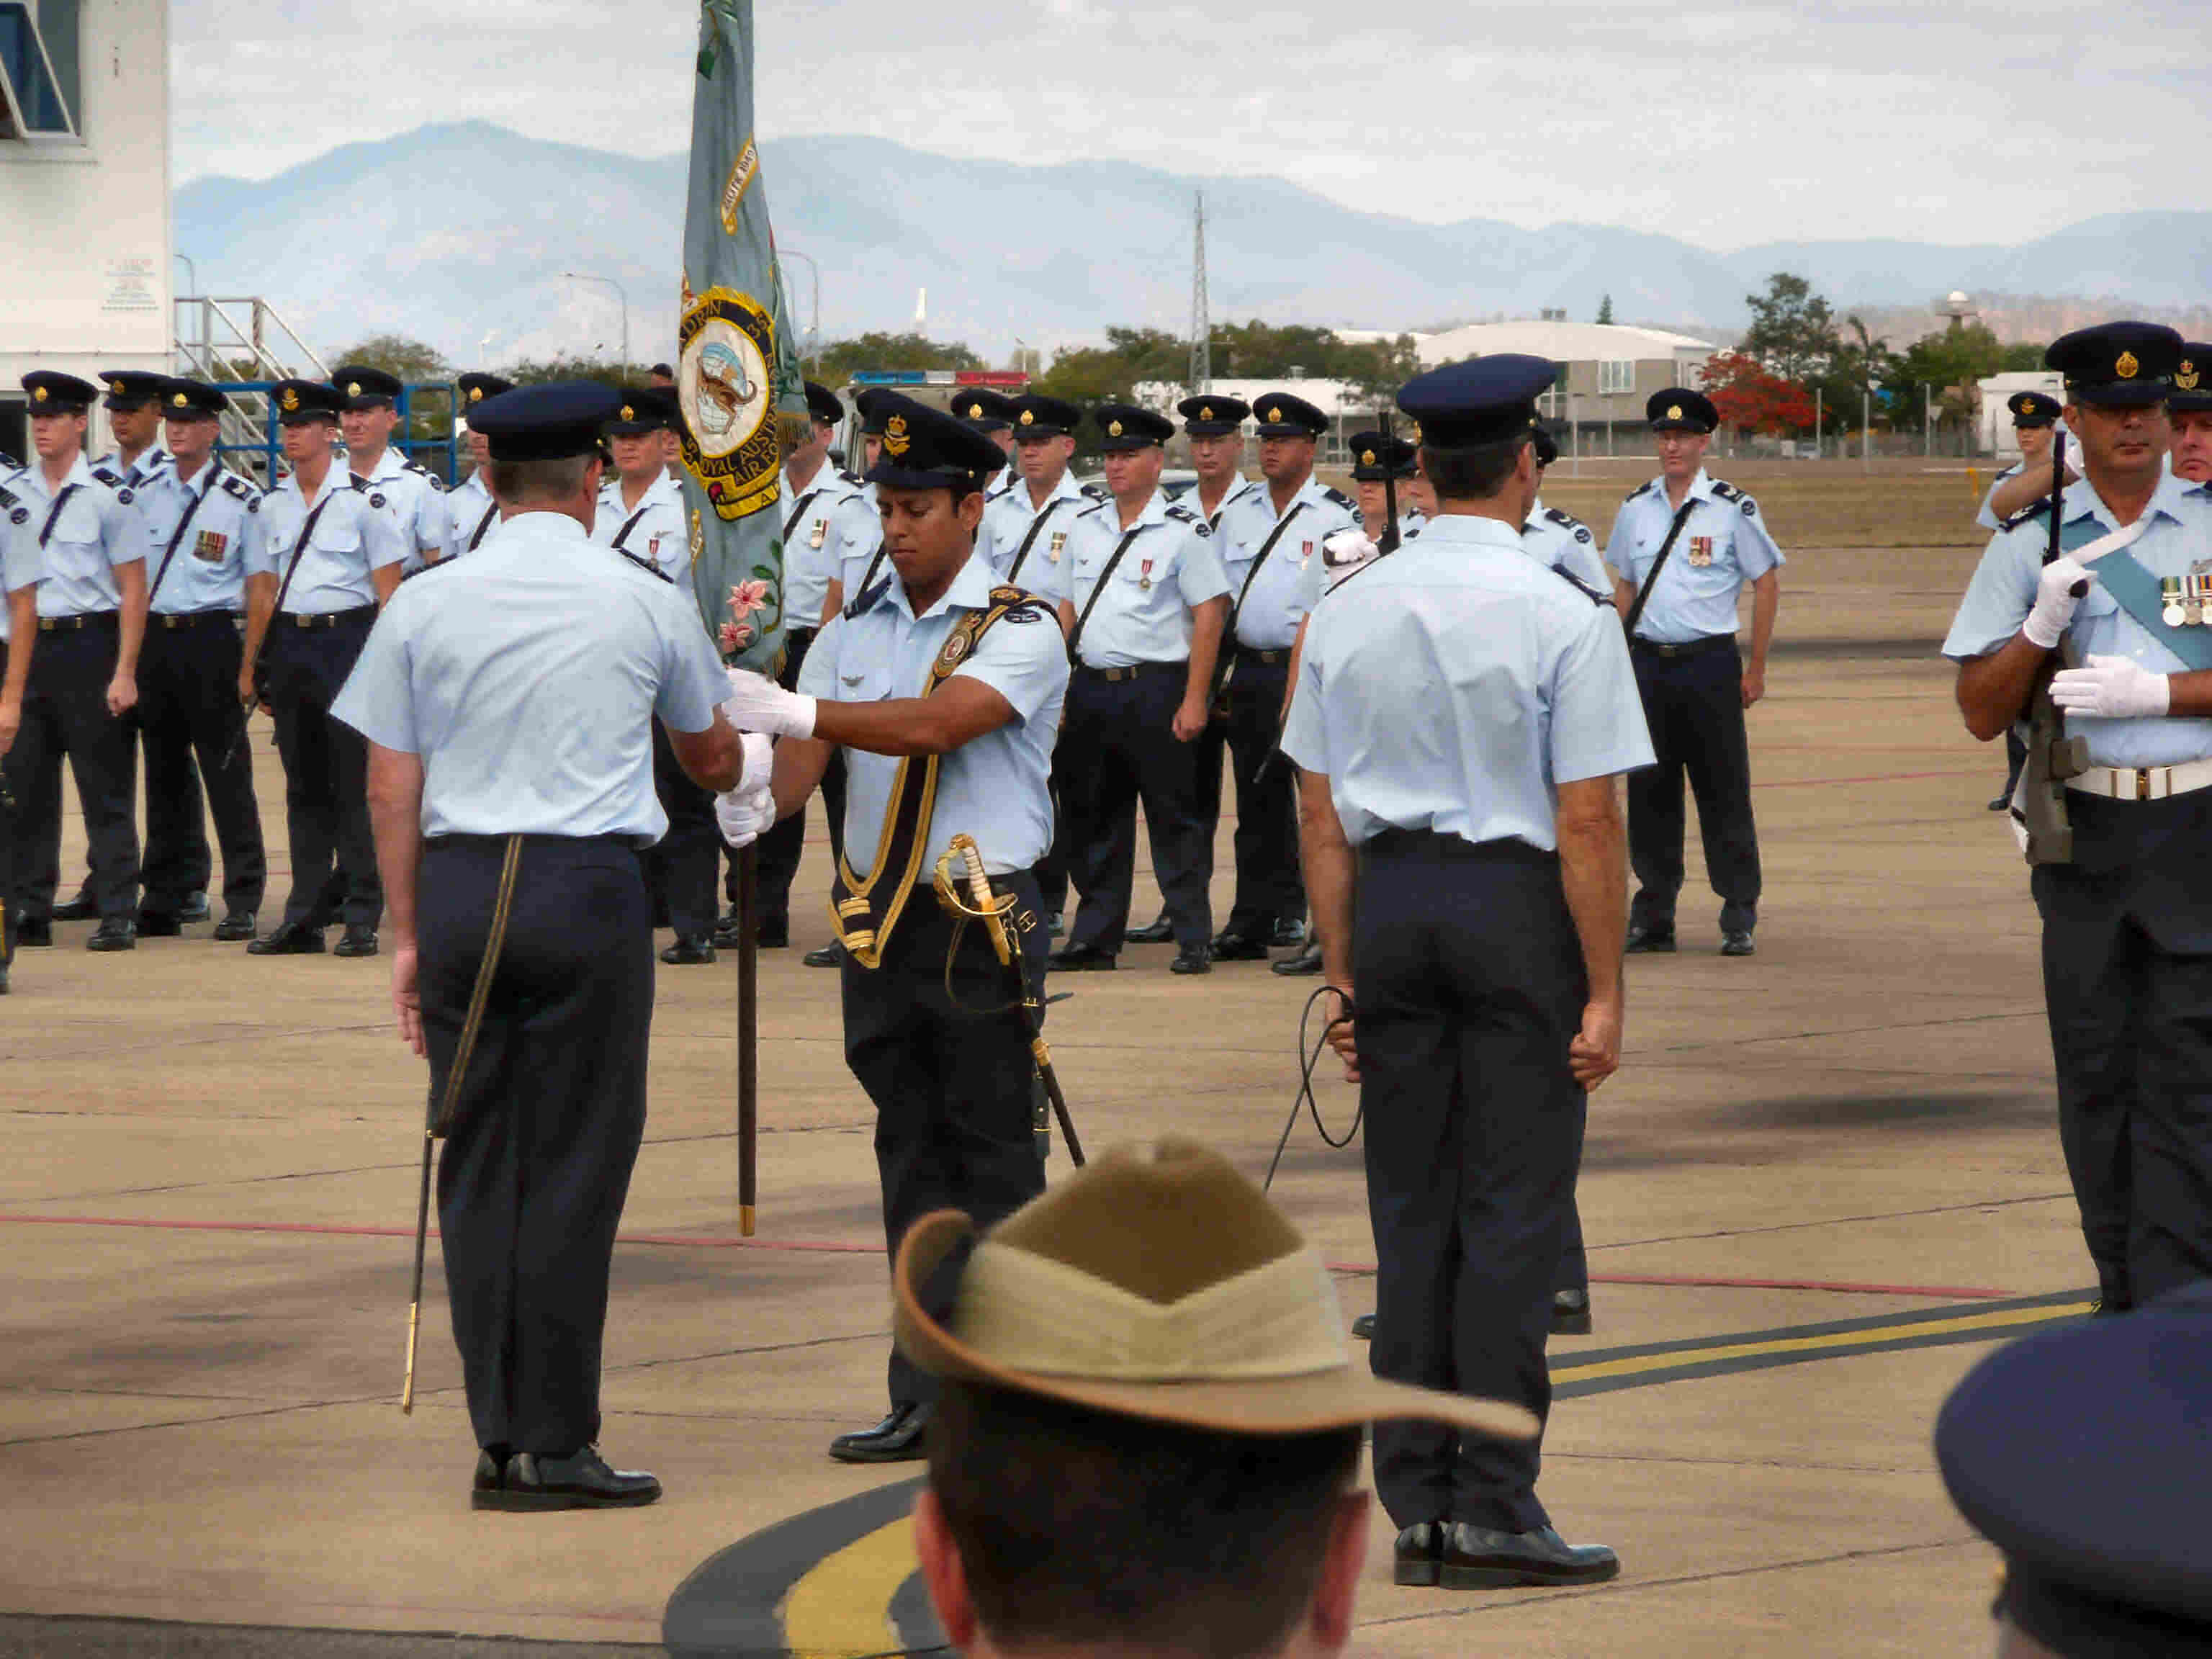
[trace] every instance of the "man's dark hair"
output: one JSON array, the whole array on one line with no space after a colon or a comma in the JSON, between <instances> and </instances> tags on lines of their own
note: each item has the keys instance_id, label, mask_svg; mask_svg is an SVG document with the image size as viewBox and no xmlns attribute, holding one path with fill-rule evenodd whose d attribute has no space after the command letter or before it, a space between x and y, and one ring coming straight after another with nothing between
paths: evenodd
<instances>
[{"instance_id":1,"label":"man's dark hair","mask_svg":"<svg viewBox=\"0 0 2212 1659\"><path fill-rule=\"evenodd\" d=\"M1442 448L1424 444L1421 452L1423 470L1440 500L1485 500L1498 495L1515 469L1520 452L1532 441L1526 434L1470 447Z\"/></svg>"},{"instance_id":2,"label":"man's dark hair","mask_svg":"<svg viewBox=\"0 0 2212 1659\"><path fill-rule=\"evenodd\" d=\"M1003 1649L1113 1644L1198 1659L1255 1659L1279 1650L1312 1602L1337 1509L1356 1470L1363 1437L1357 1428L1291 1436L1230 1435L1109 1414L1017 1391L946 1380L927 1434L929 1477L957 1550L980 1623Z\"/></svg>"},{"instance_id":3,"label":"man's dark hair","mask_svg":"<svg viewBox=\"0 0 2212 1659\"><path fill-rule=\"evenodd\" d=\"M493 459L489 464L490 490L502 503L514 507L533 501L561 501L573 496L584 488L592 456L586 455L524 460Z\"/></svg>"}]
</instances>

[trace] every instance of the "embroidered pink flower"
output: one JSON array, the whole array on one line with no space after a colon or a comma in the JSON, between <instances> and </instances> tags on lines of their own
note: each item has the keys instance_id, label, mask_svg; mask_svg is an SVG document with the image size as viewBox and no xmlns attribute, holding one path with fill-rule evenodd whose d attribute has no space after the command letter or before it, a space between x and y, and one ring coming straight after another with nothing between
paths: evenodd
<instances>
[{"instance_id":1,"label":"embroidered pink flower","mask_svg":"<svg viewBox=\"0 0 2212 1659\"><path fill-rule=\"evenodd\" d=\"M741 622L747 617L767 609L770 590L768 582L763 580L747 580L732 587L727 605L733 617Z\"/></svg>"},{"instance_id":2,"label":"embroidered pink flower","mask_svg":"<svg viewBox=\"0 0 2212 1659\"><path fill-rule=\"evenodd\" d=\"M747 646L752 640L754 631L750 625L731 623L721 625L718 634L720 647L725 654L734 653Z\"/></svg>"}]
</instances>

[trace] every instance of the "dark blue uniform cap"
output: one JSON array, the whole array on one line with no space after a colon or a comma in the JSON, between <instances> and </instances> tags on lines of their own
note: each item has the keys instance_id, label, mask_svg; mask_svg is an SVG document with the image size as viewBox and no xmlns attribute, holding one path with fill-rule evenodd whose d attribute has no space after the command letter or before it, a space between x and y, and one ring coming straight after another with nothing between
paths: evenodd
<instances>
[{"instance_id":1,"label":"dark blue uniform cap","mask_svg":"<svg viewBox=\"0 0 2212 1659\"><path fill-rule=\"evenodd\" d=\"M855 393L855 406L861 416L861 435L881 437L884 434L884 415L881 406L884 399L896 395L879 388L866 388Z\"/></svg>"},{"instance_id":2,"label":"dark blue uniform cap","mask_svg":"<svg viewBox=\"0 0 2212 1659\"><path fill-rule=\"evenodd\" d=\"M1547 467L1559 459L1560 450L1556 434L1540 422L1533 430L1533 442L1539 467Z\"/></svg>"},{"instance_id":3,"label":"dark blue uniform cap","mask_svg":"<svg viewBox=\"0 0 2212 1659\"><path fill-rule=\"evenodd\" d=\"M161 374L133 370L103 370L99 373L106 394L102 402L104 407L112 410L131 410L159 401L168 377Z\"/></svg>"},{"instance_id":4,"label":"dark blue uniform cap","mask_svg":"<svg viewBox=\"0 0 2212 1659\"><path fill-rule=\"evenodd\" d=\"M605 428L609 435L635 436L675 428L678 409L674 395L665 389L648 388L623 389L619 394L620 404Z\"/></svg>"},{"instance_id":5,"label":"dark blue uniform cap","mask_svg":"<svg viewBox=\"0 0 2212 1659\"><path fill-rule=\"evenodd\" d=\"M1536 422L1535 399L1555 382L1560 368L1553 360L1520 354L1496 354L1439 368L1415 378L1399 391L1397 406L1418 423L1419 441L1429 447L1441 449L1471 447L1527 434Z\"/></svg>"},{"instance_id":6,"label":"dark blue uniform cap","mask_svg":"<svg viewBox=\"0 0 2212 1659\"><path fill-rule=\"evenodd\" d=\"M1174 434L1173 422L1151 410L1133 404L1107 404L1093 410L1092 418L1100 434L1100 449L1106 452L1123 452L1164 445Z\"/></svg>"},{"instance_id":7,"label":"dark blue uniform cap","mask_svg":"<svg viewBox=\"0 0 2212 1659\"><path fill-rule=\"evenodd\" d=\"M952 413L980 431L988 433L1009 428L1013 419L1012 398L986 388L963 388L957 392L951 404Z\"/></svg>"},{"instance_id":8,"label":"dark blue uniform cap","mask_svg":"<svg viewBox=\"0 0 2212 1659\"><path fill-rule=\"evenodd\" d=\"M1278 392L1265 394L1252 405L1258 418L1257 432L1261 438L1315 437L1328 429L1330 418L1311 403L1291 394Z\"/></svg>"},{"instance_id":9,"label":"dark blue uniform cap","mask_svg":"<svg viewBox=\"0 0 2212 1659\"><path fill-rule=\"evenodd\" d=\"M809 380L804 383L808 411L813 420L834 426L842 420L844 414L843 405L834 392L823 384Z\"/></svg>"},{"instance_id":10,"label":"dark blue uniform cap","mask_svg":"<svg viewBox=\"0 0 2212 1659\"><path fill-rule=\"evenodd\" d=\"M952 414L931 408L899 394L885 392L871 401L871 414L883 423L883 443L878 459L865 476L867 482L896 489L951 490L957 498L981 491L988 479L1006 463L1004 454L987 435Z\"/></svg>"},{"instance_id":11,"label":"dark blue uniform cap","mask_svg":"<svg viewBox=\"0 0 2212 1659\"><path fill-rule=\"evenodd\" d=\"M2015 427L2033 428L2053 425L2059 417L2063 406L2057 399L2041 392L2026 391L2014 393L2006 402Z\"/></svg>"},{"instance_id":12,"label":"dark blue uniform cap","mask_svg":"<svg viewBox=\"0 0 2212 1659\"><path fill-rule=\"evenodd\" d=\"M485 400L472 411L470 424L488 439L489 456L495 461L563 459L596 453L601 431L622 410L625 394L595 381L567 381L518 387Z\"/></svg>"},{"instance_id":13,"label":"dark blue uniform cap","mask_svg":"<svg viewBox=\"0 0 2212 1659\"><path fill-rule=\"evenodd\" d=\"M2046 366L2063 374L2069 396L2085 404L2128 407L2146 406L2165 401L2171 392L2183 353L2183 340L2176 331L2160 325L2123 320L2076 331L2053 341L2045 352Z\"/></svg>"},{"instance_id":14,"label":"dark blue uniform cap","mask_svg":"<svg viewBox=\"0 0 2212 1659\"><path fill-rule=\"evenodd\" d=\"M514 383L503 377L483 372L468 372L456 377L458 401L465 412L491 398L513 389Z\"/></svg>"},{"instance_id":15,"label":"dark blue uniform cap","mask_svg":"<svg viewBox=\"0 0 2212 1659\"><path fill-rule=\"evenodd\" d=\"M2195 1285L2124 1316L2076 1323L2012 1343L1985 1359L1954 1389L1938 1418L1935 1447L1944 1480L1957 1507L2007 1557L2008 1576L2000 1606L2020 1628L2065 1659L2212 1655L2212 1528L2204 1523L2204 1495L2212 1489L2212 1288Z\"/></svg>"},{"instance_id":16,"label":"dark blue uniform cap","mask_svg":"<svg viewBox=\"0 0 2212 1659\"><path fill-rule=\"evenodd\" d=\"M179 419L216 418L230 405L227 394L214 386L186 378L168 378L162 380L160 401L164 416Z\"/></svg>"},{"instance_id":17,"label":"dark blue uniform cap","mask_svg":"<svg viewBox=\"0 0 2212 1659\"><path fill-rule=\"evenodd\" d=\"M298 379L287 379L275 383L269 394L276 409L280 424L289 426L318 420L334 420L344 403L342 394L333 386L323 382Z\"/></svg>"},{"instance_id":18,"label":"dark blue uniform cap","mask_svg":"<svg viewBox=\"0 0 2212 1659\"><path fill-rule=\"evenodd\" d=\"M1655 393L1646 402L1647 422L1654 431L1684 430L1709 434L1721 423L1717 409L1705 395L1689 388L1670 387Z\"/></svg>"},{"instance_id":19,"label":"dark blue uniform cap","mask_svg":"<svg viewBox=\"0 0 2212 1659\"><path fill-rule=\"evenodd\" d=\"M1029 392L1011 400L1012 425L1018 442L1025 438L1070 435L1081 421L1081 412L1075 405L1055 398Z\"/></svg>"},{"instance_id":20,"label":"dark blue uniform cap","mask_svg":"<svg viewBox=\"0 0 2212 1659\"><path fill-rule=\"evenodd\" d=\"M28 412L33 416L52 413L82 413L88 410L99 395L97 389L90 383L73 375L56 371L37 370L21 376L21 383L29 399Z\"/></svg>"},{"instance_id":21,"label":"dark blue uniform cap","mask_svg":"<svg viewBox=\"0 0 2212 1659\"><path fill-rule=\"evenodd\" d=\"M344 401L342 406L348 410L361 410L398 402L403 388L400 380L386 372L367 365L343 365L332 374L329 383L338 391Z\"/></svg>"},{"instance_id":22,"label":"dark blue uniform cap","mask_svg":"<svg viewBox=\"0 0 2212 1659\"><path fill-rule=\"evenodd\" d=\"M1370 429L1352 434L1346 441L1353 459L1352 477L1357 482L1380 482L1389 477L1409 477L1414 475L1415 446L1396 436L1387 437L1378 430Z\"/></svg>"},{"instance_id":23,"label":"dark blue uniform cap","mask_svg":"<svg viewBox=\"0 0 2212 1659\"><path fill-rule=\"evenodd\" d=\"M2212 343L2185 341L2173 378L2173 390L2168 400L2173 410L2212 411Z\"/></svg>"},{"instance_id":24,"label":"dark blue uniform cap","mask_svg":"<svg viewBox=\"0 0 2212 1659\"><path fill-rule=\"evenodd\" d=\"M1184 417L1186 433L1192 437L1212 437L1229 435L1238 431L1251 414L1250 407L1241 399L1210 393L1184 398L1177 405L1177 412Z\"/></svg>"}]
</instances>

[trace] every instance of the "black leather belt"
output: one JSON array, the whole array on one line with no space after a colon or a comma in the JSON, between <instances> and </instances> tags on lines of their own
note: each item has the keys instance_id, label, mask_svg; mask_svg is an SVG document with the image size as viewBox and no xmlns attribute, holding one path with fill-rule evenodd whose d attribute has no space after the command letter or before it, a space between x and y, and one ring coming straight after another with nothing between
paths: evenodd
<instances>
[{"instance_id":1,"label":"black leather belt","mask_svg":"<svg viewBox=\"0 0 2212 1659\"><path fill-rule=\"evenodd\" d=\"M149 621L167 631L185 630L201 627L233 626L237 619L236 614L225 609L215 608L180 613L155 613Z\"/></svg>"},{"instance_id":2,"label":"black leather belt","mask_svg":"<svg viewBox=\"0 0 2212 1659\"><path fill-rule=\"evenodd\" d=\"M1733 634L1723 634L1680 643L1660 642L1639 637L1632 641L1632 649L1669 659L1696 656L1715 650L1736 647L1737 636Z\"/></svg>"},{"instance_id":3,"label":"black leather belt","mask_svg":"<svg viewBox=\"0 0 2212 1659\"><path fill-rule=\"evenodd\" d=\"M1291 654L1291 647L1261 649L1238 643L1234 647L1234 654L1239 659L1253 660L1263 665L1271 665L1287 663Z\"/></svg>"},{"instance_id":4,"label":"black leather belt","mask_svg":"<svg viewBox=\"0 0 2212 1659\"><path fill-rule=\"evenodd\" d=\"M65 617L40 617L38 623L40 631L46 633L81 631L89 628L107 628L117 624L119 614L117 611L104 611Z\"/></svg>"},{"instance_id":5,"label":"black leather belt","mask_svg":"<svg viewBox=\"0 0 2212 1659\"><path fill-rule=\"evenodd\" d=\"M341 611L325 613L284 613L282 619L284 625L303 630L327 630L358 619L372 619L376 608L373 605Z\"/></svg>"},{"instance_id":6,"label":"black leather belt","mask_svg":"<svg viewBox=\"0 0 2212 1659\"><path fill-rule=\"evenodd\" d=\"M1186 661L1170 662L1146 662L1117 667L1099 667L1088 665L1079 665L1079 672L1114 683L1130 681L1148 674L1168 672L1188 676L1188 665Z\"/></svg>"}]
</instances>

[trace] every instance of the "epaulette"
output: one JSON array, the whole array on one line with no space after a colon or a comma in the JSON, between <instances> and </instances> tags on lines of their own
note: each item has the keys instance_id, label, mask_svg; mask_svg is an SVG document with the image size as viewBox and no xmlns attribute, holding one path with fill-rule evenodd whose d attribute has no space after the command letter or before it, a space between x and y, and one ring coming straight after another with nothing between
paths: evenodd
<instances>
[{"instance_id":1,"label":"epaulette","mask_svg":"<svg viewBox=\"0 0 2212 1659\"><path fill-rule=\"evenodd\" d=\"M841 468L837 470L836 476L856 490L864 487L864 481L857 475L848 470Z\"/></svg>"},{"instance_id":2,"label":"epaulette","mask_svg":"<svg viewBox=\"0 0 2212 1659\"><path fill-rule=\"evenodd\" d=\"M881 579L873 586L865 589L848 604L842 614L846 619L856 619L878 603L889 588L890 578L887 576Z\"/></svg>"},{"instance_id":3,"label":"epaulette","mask_svg":"<svg viewBox=\"0 0 2212 1659\"><path fill-rule=\"evenodd\" d=\"M226 470L219 475L218 484L225 492L246 503L250 511L258 508L260 493L249 481L237 474Z\"/></svg>"},{"instance_id":4,"label":"epaulette","mask_svg":"<svg viewBox=\"0 0 2212 1659\"><path fill-rule=\"evenodd\" d=\"M660 569L657 564L650 559L638 556L623 548L611 549L621 557L662 582L673 585L674 578Z\"/></svg>"},{"instance_id":5,"label":"epaulette","mask_svg":"<svg viewBox=\"0 0 2212 1659\"><path fill-rule=\"evenodd\" d=\"M2001 532L2008 532L2039 520L2049 513L2051 504L2047 497L2002 520L1999 527Z\"/></svg>"},{"instance_id":6,"label":"epaulette","mask_svg":"<svg viewBox=\"0 0 2212 1659\"><path fill-rule=\"evenodd\" d=\"M1546 520L1558 527L1570 532L1577 542L1587 544L1593 541L1592 533L1587 526L1571 515L1556 508L1547 507L1544 515Z\"/></svg>"},{"instance_id":7,"label":"epaulette","mask_svg":"<svg viewBox=\"0 0 2212 1659\"><path fill-rule=\"evenodd\" d=\"M1165 509L1166 516L1188 524L1200 538L1209 538L1213 532L1202 516L1192 509L1176 503L1170 503Z\"/></svg>"},{"instance_id":8,"label":"epaulette","mask_svg":"<svg viewBox=\"0 0 2212 1659\"><path fill-rule=\"evenodd\" d=\"M125 488L124 481L119 474L107 465L94 465L89 469L92 477L111 488L119 489Z\"/></svg>"},{"instance_id":9,"label":"epaulette","mask_svg":"<svg viewBox=\"0 0 2212 1659\"><path fill-rule=\"evenodd\" d=\"M1547 568L1597 605L1607 605L1613 603L1613 598L1594 588L1564 568L1553 566Z\"/></svg>"},{"instance_id":10,"label":"epaulette","mask_svg":"<svg viewBox=\"0 0 2212 1659\"><path fill-rule=\"evenodd\" d=\"M1655 487L1655 481L1647 481L1629 492L1626 499L1632 501L1650 491Z\"/></svg>"},{"instance_id":11,"label":"epaulette","mask_svg":"<svg viewBox=\"0 0 2212 1659\"><path fill-rule=\"evenodd\" d=\"M1353 511L1357 511L1357 504L1353 498L1332 487L1324 487L1322 493L1325 499L1337 507Z\"/></svg>"},{"instance_id":12,"label":"epaulette","mask_svg":"<svg viewBox=\"0 0 2212 1659\"><path fill-rule=\"evenodd\" d=\"M446 485L433 471L410 459L403 463L403 470L417 475L427 480L437 493L443 493Z\"/></svg>"},{"instance_id":13,"label":"epaulette","mask_svg":"<svg viewBox=\"0 0 2212 1659\"><path fill-rule=\"evenodd\" d=\"M1078 515L1079 519L1088 517L1101 511L1109 504L1106 500L1094 501L1091 505L1082 509Z\"/></svg>"},{"instance_id":14,"label":"epaulette","mask_svg":"<svg viewBox=\"0 0 2212 1659\"><path fill-rule=\"evenodd\" d=\"M1198 488L1194 477L1193 480L1163 485L1163 489L1171 501L1178 501Z\"/></svg>"},{"instance_id":15,"label":"epaulette","mask_svg":"<svg viewBox=\"0 0 2212 1659\"><path fill-rule=\"evenodd\" d=\"M27 522L29 516L28 508L21 505L18 497L3 486L0 486L0 513L4 513L9 523L19 526Z\"/></svg>"},{"instance_id":16,"label":"epaulette","mask_svg":"<svg viewBox=\"0 0 2212 1659\"><path fill-rule=\"evenodd\" d=\"M1754 518L1758 515L1756 504L1753 498L1740 489L1723 481L1713 480L1712 484L1713 493L1718 499L1734 502L1747 517Z\"/></svg>"},{"instance_id":17,"label":"epaulette","mask_svg":"<svg viewBox=\"0 0 2212 1659\"><path fill-rule=\"evenodd\" d=\"M1110 493L1101 484L1095 482L1079 485L1079 493L1097 501L1103 502L1110 498Z\"/></svg>"},{"instance_id":18,"label":"epaulette","mask_svg":"<svg viewBox=\"0 0 2212 1659\"><path fill-rule=\"evenodd\" d=\"M992 587L988 601L994 607L1005 607L1001 620L1016 623L1025 623L1038 620L1050 613L1053 608L1051 602L1042 595L1013 585L1001 584Z\"/></svg>"}]
</instances>

